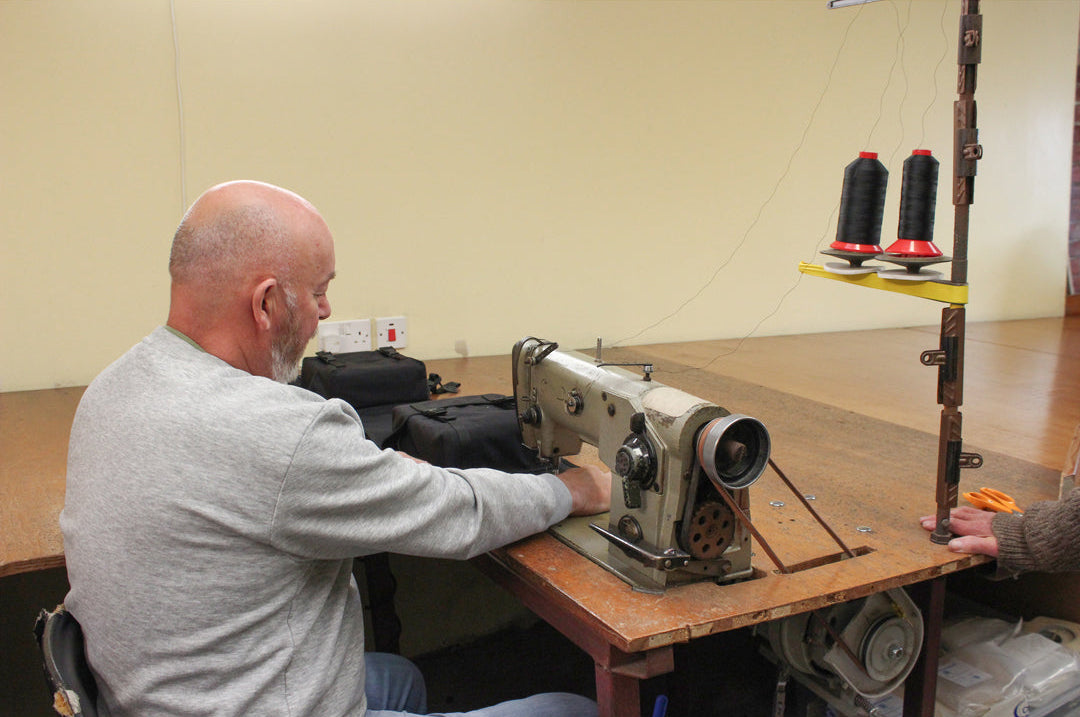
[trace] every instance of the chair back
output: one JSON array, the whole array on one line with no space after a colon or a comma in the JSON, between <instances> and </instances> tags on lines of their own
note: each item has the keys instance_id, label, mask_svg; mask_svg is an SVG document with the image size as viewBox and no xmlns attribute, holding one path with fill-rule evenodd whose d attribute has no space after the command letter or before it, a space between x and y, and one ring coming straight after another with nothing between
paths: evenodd
<instances>
[{"instance_id":1,"label":"chair back","mask_svg":"<svg viewBox=\"0 0 1080 717\"><path fill-rule=\"evenodd\" d=\"M37 619L34 630L42 655L46 679L52 692L54 709L60 714L78 717L108 717L107 713L97 710L97 685L86 658L84 640L81 626L62 604L53 611L42 610Z\"/></svg>"}]
</instances>

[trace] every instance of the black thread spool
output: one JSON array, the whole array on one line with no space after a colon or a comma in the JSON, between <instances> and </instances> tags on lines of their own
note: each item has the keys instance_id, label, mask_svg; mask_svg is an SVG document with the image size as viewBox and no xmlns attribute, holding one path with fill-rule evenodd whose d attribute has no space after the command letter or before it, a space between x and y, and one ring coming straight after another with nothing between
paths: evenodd
<instances>
[{"instance_id":1,"label":"black thread spool","mask_svg":"<svg viewBox=\"0 0 1080 717\"><path fill-rule=\"evenodd\" d=\"M887 249L885 253L914 257L942 257L942 252L933 243L939 163L932 155L930 150L916 149L904 162L897 241Z\"/></svg>"},{"instance_id":2,"label":"black thread spool","mask_svg":"<svg viewBox=\"0 0 1080 717\"><path fill-rule=\"evenodd\" d=\"M828 253L847 257L844 253L850 252L860 255L881 254L880 236L888 177L888 171L878 159L876 152L860 152L858 158L845 167L836 239L830 246L835 252ZM858 257L860 262L867 256Z\"/></svg>"}]
</instances>

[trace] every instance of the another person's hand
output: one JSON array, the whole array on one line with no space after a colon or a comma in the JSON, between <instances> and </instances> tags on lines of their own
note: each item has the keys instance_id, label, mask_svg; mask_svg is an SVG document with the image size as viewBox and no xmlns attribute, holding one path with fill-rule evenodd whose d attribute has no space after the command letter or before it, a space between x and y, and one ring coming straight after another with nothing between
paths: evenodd
<instances>
[{"instance_id":1,"label":"another person's hand","mask_svg":"<svg viewBox=\"0 0 1080 717\"><path fill-rule=\"evenodd\" d=\"M991 526L995 513L991 511L983 510L972 507L963 506L951 509L949 527L958 537L952 539L948 544L949 550L962 553L981 554L997 558L998 552L998 543L991 530ZM935 530L937 519L934 515L920 517L922 527L931 531Z\"/></svg>"},{"instance_id":2,"label":"another person's hand","mask_svg":"<svg viewBox=\"0 0 1080 717\"><path fill-rule=\"evenodd\" d=\"M573 499L573 504L571 515L580 516L591 515L607 511L610 507L611 485L611 477L610 472L592 465L584 465L570 468L557 475L571 492Z\"/></svg>"}]
</instances>

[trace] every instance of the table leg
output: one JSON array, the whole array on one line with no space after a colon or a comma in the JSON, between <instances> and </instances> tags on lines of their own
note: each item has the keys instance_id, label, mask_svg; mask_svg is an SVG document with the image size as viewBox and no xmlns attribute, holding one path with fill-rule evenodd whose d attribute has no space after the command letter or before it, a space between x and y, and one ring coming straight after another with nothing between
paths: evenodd
<instances>
[{"instance_id":1,"label":"table leg","mask_svg":"<svg viewBox=\"0 0 1080 717\"><path fill-rule=\"evenodd\" d=\"M934 717L941 634L943 622L946 587L946 579L944 575L927 581L913 585L910 589L913 599L922 611L924 622L924 638L921 653L911 673L905 682L903 717Z\"/></svg>"},{"instance_id":2,"label":"table leg","mask_svg":"<svg viewBox=\"0 0 1080 717\"><path fill-rule=\"evenodd\" d=\"M354 566L354 576L361 579L356 568L362 566L363 578L366 584L368 601L372 624L372 637L375 650L382 652L399 653L399 643L401 632L401 623L395 609L396 580L391 570L388 553L379 553L356 559Z\"/></svg>"},{"instance_id":3,"label":"table leg","mask_svg":"<svg viewBox=\"0 0 1080 717\"><path fill-rule=\"evenodd\" d=\"M674 671L674 650L671 644L640 652L627 652L613 645L608 632L586 613L567 601L565 596L544 589L541 584L519 579L489 554L474 559L473 563L496 582L515 596L526 606L590 656L594 661L599 717L640 717L640 681Z\"/></svg>"},{"instance_id":4,"label":"table leg","mask_svg":"<svg viewBox=\"0 0 1080 717\"><path fill-rule=\"evenodd\" d=\"M599 717L640 717L641 713L640 702L640 681L635 677L616 673L597 662L595 669L595 676Z\"/></svg>"}]
</instances>

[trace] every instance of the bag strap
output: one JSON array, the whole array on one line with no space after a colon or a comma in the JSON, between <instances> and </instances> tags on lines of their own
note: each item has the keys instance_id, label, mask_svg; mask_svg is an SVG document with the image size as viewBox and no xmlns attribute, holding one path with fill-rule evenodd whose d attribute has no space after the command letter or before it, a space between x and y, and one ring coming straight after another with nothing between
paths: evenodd
<instances>
[{"instance_id":1,"label":"bag strap","mask_svg":"<svg viewBox=\"0 0 1080 717\"><path fill-rule=\"evenodd\" d=\"M347 364L330 351L317 351L316 356L318 359L329 365L339 368L344 368ZM397 360L405 360L407 357L399 352L393 347L388 346L376 349L376 351L385 357ZM437 378L439 376L432 374ZM451 384L455 386L460 384Z\"/></svg>"},{"instance_id":2,"label":"bag strap","mask_svg":"<svg viewBox=\"0 0 1080 717\"><path fill-rule=\"evenodd\" d=\"M505 396L498 394L484 394L483 397L490 403L504 409L516 409L516 400L514 396Z\"/></svg>"},{"instance_id":3,"label":"bag strap","mask_svg":"<svg viewBox=\"0 0 1080 717\"><path fill-rule=\"evenodd\" d=\"M424 408L419 408L415 405L409 405L416 413L425 417L446 422L456 420L456 417L447 415L448 412L446 408L442 407Z\"/></svg>"},{"instance_id":4,"label":"bag strap","mask_svg":"<svg viewBox=\"0 0 1080 717\"><path fill-rule=\"evenodd\" d=\"M472 397L462 397L458 399L445 399L441 401L435 401L433 406L427 407L417 404L408 404L411 409L418 413L429 417L446 414L448 408L452 408L487 405L491 405L504 409L512 409L516 406L514 397L500 394L482 394ZM446 405L439 406L440 402Z\"/></svg>"},{"instance_id":5,"label":"bag strap","mask_svg":"<svg viewBox=\"0 0 1080 717\"><path fill-rule=\"evenodd\" d=\"M316 357L323 362L336 368L343 368L347 365L343 360L335 356L332 352L326 351L316 351Z\"/></svg>"},{"instance_id":6,"label":"bag strap","mask_svg":"<svg viewBox=\"0 0 1080 717\"><path fill-rule=\"evenodd\" d=\"M436 395L446 393L458 393L460 388L460 383L451 381L444 383L438 374L432 373L428 377L428 386L429 394Z\"/></svg>"},{"instance_id":7,"label":"bag strap","mask_svg":"<svg viewBox=\"0 0 1080 717\"><path fill-rule=\"evenodd\" d=\"M380 446L383 450L388 448L398 450L400 439L406 430L410 420L418 416L423 416L444 422L452 421L455 417L446 417L447 409L436 407L426 409L420 408L415 404L409 404L409 408L414 412L407 414L396 427L393 427L391 432L383 441Z\"/></svg>"}]
</instances>

